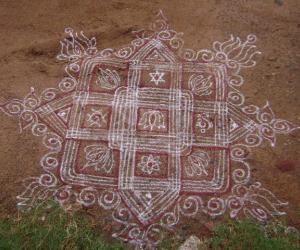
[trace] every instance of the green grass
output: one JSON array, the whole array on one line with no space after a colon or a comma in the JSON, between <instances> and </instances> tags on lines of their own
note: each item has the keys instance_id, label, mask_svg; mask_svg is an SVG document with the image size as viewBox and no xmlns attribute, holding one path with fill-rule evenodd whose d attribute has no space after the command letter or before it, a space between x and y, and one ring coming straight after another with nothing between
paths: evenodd
<instances>
[{"instance_id":1,"label":"green grass","mask_svg":"<svg viewBox=\"0 0 300 250\"><path fill-rule=\"evenodd\" d=\"M15 250L24 249L33 250L37 249L44 250L75 250L79 249L96 250L114 250L129 249L129 246L116 241L112 244L105 241L101 235L97 231L91 220L86 214L85 211L79 210L68 213L63 210L57 203L51 201L39 204L28 212L21 213L17 219L4 219L0 220L0 250ZM235 250L291 250L300 249L299 243L300 239L299 232L294 232L287 233L284 225L280 223L270 223L264 226L255 222L247 220L240 222L235 222L230 220L217 226L211 238L202 239L204 243L201 249L226 250L226 249ZM157 247L161 250L177 249L182 241L181 237L166 235L166 239Z\"/></svg>"},{"instance_id":2,"label":"green grass","mask_svg":"<svg viewBox=\"0 0 300 250\"><path fill-rule=\"evenodd\" d=\"M210 241L210 249L219 250L228 249L237 250L241 249L246 250L293 250L300 249L299 244L299 233L286 232L286 227L279 223L274 223L268 224L264 227L261 225L249 220L246 220L241 222L236 222L230 221L217 227L215 233L213 237Z\"/></svg>"},{"instance_id":3,"label":"green grass","mask_svg":"<svg viewBox=\"0 0 300 250\"><path fill-rule=\"evenodd\" d=\"M300 250L300 237L299 232L286 232L287 227L283 224L279 222L270 222L264 226L256 222L249 220L245 220L240 222L229 220L216 227L216 228L211 238L203 238L201 239L203 243L199 250L296 250L296 249ZM158 248L160 250L179 249L180 243L174 238L171 237L162 241Z\"/></svg>"},{"instance_id":4,"label":"green grass","mask_svg":"<svg viewBox=\"0 0 300 250\"><path fill-rule=\"evenodd\" d=\"M0 220L0 250L37 249L50 249L48 250L70 249L74 250L81 249L97 249L101 250L126 249L121 243L109 244L104 242L101 236L96 234L87 217L79 211L71 213L72 214L64 212L62 208L54 202L46 202L38 205L33 209L28 212L22 213L20 218L16 219L10 219Z\"/></svg>"}]
</instances>

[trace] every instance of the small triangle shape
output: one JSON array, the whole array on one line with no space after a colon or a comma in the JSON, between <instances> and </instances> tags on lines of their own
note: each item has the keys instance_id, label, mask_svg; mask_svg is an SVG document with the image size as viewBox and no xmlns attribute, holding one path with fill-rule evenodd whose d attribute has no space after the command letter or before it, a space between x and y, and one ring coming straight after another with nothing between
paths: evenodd
<instances>
[{"instance_id":1,"label":"small triangle shape","mask_svg":"<svg viewBox=\"0 0 300 250\"><path fill-rule=\"evenodd\" d=\"M157 50L155 49L151 51L148 55L149 56L146 56L145 60L148 60L158 62L156 61L163 62L168 62L168 60Z\"/></svg>"},{"instance_id":2,"label":"small triangle shape","mask_svg":"<svg viewBox=\"0 0 300 250\"><path fill-rule=\"evenodd\" d=\"M230 124L229 128L230 132L232 132L241 126L237 123L231 118L230 119L230 123L229 126Z\"/></svg>"},{"instance_id":3,"label":"small triangle shape","mask_svg":"<svg viewBox=\"0 0 300 250\"><path fill-rule=\"evenodd\" d=\"M174 203L179 194L177 190L152 191L124 190L120 192L123 197L125 202L130 209L135 215L141 223L145 225L150 223L153 218L160 216L167 207Z\"/></svg>"},{"instance_id":4,"label":"small triangle shape","mask_svg":"<svg viewBox=\"0 0 300 250\"><path fill-rule=\"evenodd\" d=\"M70 113L71 107L69 107L67 108L61 109L57 111L56 110L56 114L57 114L59 118L63 120L63 122L67 123L68 122Z\"/></svg>"}]
</instances>

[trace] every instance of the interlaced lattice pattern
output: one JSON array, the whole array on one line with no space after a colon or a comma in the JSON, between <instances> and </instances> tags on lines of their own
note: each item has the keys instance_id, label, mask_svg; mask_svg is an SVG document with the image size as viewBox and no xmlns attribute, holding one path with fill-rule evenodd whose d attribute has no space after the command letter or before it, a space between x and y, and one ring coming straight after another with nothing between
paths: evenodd
<instances>
[{"instance_id":1,"label":"interlaced lattice pattern","mask_svg":"<svg viewBox=\"0 0 300 250\"><path fill-rule=\"evenodd\" d=\"M254 35L249 35L245 41L233 36L225 42L214 42L213 48L196 51L184 48L182 34L171 29L161 11L148 29L135 32L136 37L129 46L117 50L109 49L97 51L95 38L88 39L82 32L76 33L71 28L66 28L67 37L61 43L61 50L56 59L66 61L66 77L59 83L58 88L50 88L37 95L33 89L23 100L15 99L0 105L3 112L18 118L21 130L31 129L33 134L42 138L44 144L49 150L42 158L40 163L45 173L26 182L25 191L17 197L19 207L29 207L37 200L53 196L62 204L75 200L85 206L98 205L105 209L111 209L114 220L123 226L114 236L140 246L155 246L161 238L161 230L172 230L182 216L195 216L201 212L214 218L228 212L233 219L243 215L250 216L262 221L276 215L282 215L281 207L285 205L259 183L250 183L250 167L246 160L251 150L267 140L274 147L277 134L286 134L297 128L290 122L276 118L268 102L263 108L245 103L244 96L238 88L245 82L240 73L241 69L255 66L255 55L261 53L256 50Z\"/></svg>"}]
</instances>

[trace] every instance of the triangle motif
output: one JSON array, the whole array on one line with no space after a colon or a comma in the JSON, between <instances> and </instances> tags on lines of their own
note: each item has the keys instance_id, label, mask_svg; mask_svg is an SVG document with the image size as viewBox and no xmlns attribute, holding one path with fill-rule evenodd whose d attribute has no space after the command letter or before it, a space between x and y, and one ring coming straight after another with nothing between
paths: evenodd
<instances>
[{"instance_id":1,"label":"triangle motif","mask_svg":"<svg viewBox=\"0 0 300 250\"><path fill-rule=\"evenodd\" d=\"M238 123L236 123L231 117L230 119L230 130L229 128L230 132L231 132L235 130L240 127Z\"/></svg>"},{"instance_id":2,"label":"triangle motif","mask_svg":"<svg viewBox=\"0 0 300 250\"><path fill-rule=\"evenodd\" d=\"M126 190L122 190L121 194L130 209L135 215L141 223L145 225L149 224L153 218L159 216L175 201L178 196L178 192L170 190L160 191L142 191Z\"/></svg>"},{"instance_id":3,"label":"triangle motif","mask_svg":"<svg viewBox=\"0 0 300 250\"><path fill-rule=\"evenodd\" d=\"M166 62L170 61L166 59L159 51L155 49L156 50L154 50L148 54L148 56L144 59L147 60L153 61L158 62L156 61L162 62Z\"/></svg>"},{"instance_id":4,"label":"triangle motif","mask_svg":"<svg viewBox=\"0 0 300 250\"><path fill-rule=\"evenodd\" d=\"M62 109L55 113L58 115L59 119L60 117L66 124L68 121L70 112L71 108L72 107L67 107L69 108Z\"/></svg>"}]
</instances>

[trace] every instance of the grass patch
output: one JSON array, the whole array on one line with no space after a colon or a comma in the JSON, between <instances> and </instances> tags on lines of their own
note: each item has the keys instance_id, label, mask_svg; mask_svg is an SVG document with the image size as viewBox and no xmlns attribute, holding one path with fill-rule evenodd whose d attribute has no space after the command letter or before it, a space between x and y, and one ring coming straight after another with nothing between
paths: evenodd
<instances>
[{"instance_id":1,"label":"grass patch","mask_svg":"<svg viewBox=\"0 0 300 250\"><path fill-rule=\"evenodd\" d=\"M300 236L298 231L291 231L283 224L279 222L271 222L263 226L263 225L250 220L238 221L229 220L216 227L216 228L211 238L201 238L202 244L198 250L300 250ZM171 238L164 239L157 249L161 250L178 249L181 244L176 238L169 237Z\"/></svg>"},{"instance_id":2,"label":"grass patch","mask_svg":"<svg viewBox=\"0 0 300 250\"><path fill-rule=\"evenodd\" d=\"M66 250L71 249L77 250L82 249L117 250L126 249L122 243L109 244L105 242L101 236L95 234L95 233L88 218L82 212L78 211L67 213L56 203L51 201L49 202L39 204L28 212L22 213L18 219L10 219L0 220L0 250L35 249L41 249L57 250L62 249Z\"/></svg>"},{"instance_id":3,"label":"grass patch","mask_svg":"<svg viewBox=\"0 0 300 250\"><path fill-rule=\"evenodd\" d=\"M85 212L80 210L69 213L65 212L56 202L48 201L49 202L41 203L29 211L23 213L16 219L4 219L0 220L0 250L28 250L36 249L39 250L77 250L81 249L100 250L118 250L129 249L129 246L119 242L111 244L105 241L102 236L98 234L90 219ZM283 224L274 222L263 226L260 224L247 220L240 222L236 222L230 220L217 226L211 238L202 239L204 243L200 249L227 250L293 250L300 249L300 237L299 232L289 231ZM173 235L166 235L165 239L157 248L161 250L177 249L182 242L182 239Z\"/></svg>"},{"instance_id":4,"label":"grass patch","mask_svg":"<svg viewBox=\"0 0 300 250\"><path fill-rule=\"evenodd\" d=\"M262 226L262 225L249 220L244 220L246 221L238 222L230 221L217 227L214 236L210 239L209 244L209 249L221 250L225 249L240 250L240 249L247 250L293 250L300 249L299 244L299 232L289 232L285 226L280 223L275 223L275 222Z\"/></svg>"}]
</instances>

